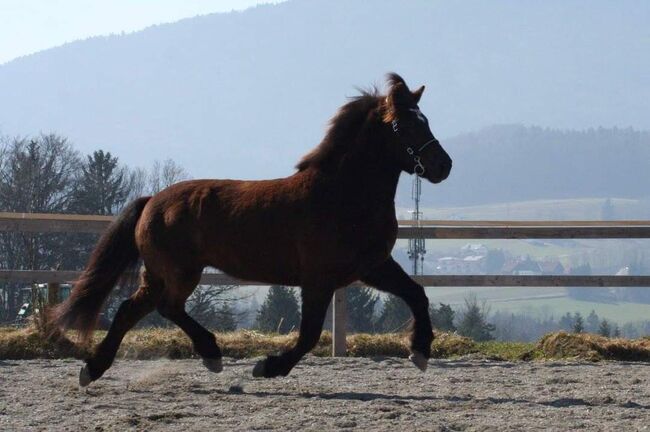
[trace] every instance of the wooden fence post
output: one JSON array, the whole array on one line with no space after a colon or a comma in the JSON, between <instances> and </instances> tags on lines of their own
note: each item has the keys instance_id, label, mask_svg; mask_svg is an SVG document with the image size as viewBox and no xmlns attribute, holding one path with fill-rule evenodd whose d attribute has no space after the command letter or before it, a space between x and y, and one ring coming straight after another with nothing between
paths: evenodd
<instances>
[{"instance_id":1,"label":"wooden fence post","mask_svg":"<svg viewBox=\"0 0 650 432\"><path fill-rule=\"evenodd\" d=\"M47 302L48 306L52 306L56 305L59 301L59 292L60 284L55 282L51 282L47 283L47 290L48 300Z\"/></svg>"},{"instance_id":2,"label":"wooden fence post","mask_svg":"<svg viewBox=\"0 0 650 432\"><path fill-rule=\"evenodd\" d=\"M346 339L347 302L346 292L347 288L342 288L335 291L333 302L332 337L332 355L335 357L345 357L347 352Z\"/></svg>"}]
</instances>

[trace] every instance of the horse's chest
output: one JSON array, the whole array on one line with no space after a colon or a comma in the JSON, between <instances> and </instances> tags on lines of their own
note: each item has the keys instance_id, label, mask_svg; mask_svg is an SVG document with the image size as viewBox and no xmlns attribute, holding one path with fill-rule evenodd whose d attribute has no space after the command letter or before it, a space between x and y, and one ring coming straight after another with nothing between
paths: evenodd
<instances>
[{"instance_id":1,"label":"horse's chest","mask_svg":"<svg viewBox=\"0 0 650 432\"><path fill-rule=\"evenodd\" d=\"M359 254L368 256L368 258L383 259L387 258L390 254L395 243L397 235L397 221L388 219L376 220L371 219L365 223L353 223L350 228L350 244L354 247Z\"/></svg>"}]
</instances>

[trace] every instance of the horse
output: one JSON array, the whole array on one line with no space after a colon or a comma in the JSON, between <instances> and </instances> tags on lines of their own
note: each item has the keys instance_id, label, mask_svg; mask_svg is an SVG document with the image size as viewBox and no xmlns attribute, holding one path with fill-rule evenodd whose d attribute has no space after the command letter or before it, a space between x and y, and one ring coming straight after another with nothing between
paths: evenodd
<instances>
[{"instance_id":1,"label":"horse","mask_svg":"<svg viewBox=\"0 0 650 432\"><path fill-rule=\"evenodd\" d=\"M52 310L51 321L57 330L78 329L80 340L88 342L106 298L122 276L141 262L139 287L119 308L106 335L85 361L79 375L79 384L84 387L101 377L112 364L124 336L140 319L155 310L182 329L192 341L193 347L211 372L222 371L222 354L214 335L185 312L184 304L199 282L204 267L212 267L236 278L268 284L300 286L302 319L296 344L279 355L269 355L254 366L252 376L269 378L287 375L303 356L313 348L319 339L327 310L335 290L357 281L399 297L410 307L414 320L410 344L412 361L422 371L426 370L433 335L425 292L390 256L398 231L394 200L400 172L417 175L435 184L448 178L453 161L432 133L427 119L418 107L425 86L412 92L402 77L392 72L387 77L387 92L384 96L375 88L352 98L338 110L320 144L300 160L293 174L285 178L251 181L223 179L190 180L175 184L150 197L141 197L130 203L101 236L68 299Z\"/></svg>"}]
</instances>

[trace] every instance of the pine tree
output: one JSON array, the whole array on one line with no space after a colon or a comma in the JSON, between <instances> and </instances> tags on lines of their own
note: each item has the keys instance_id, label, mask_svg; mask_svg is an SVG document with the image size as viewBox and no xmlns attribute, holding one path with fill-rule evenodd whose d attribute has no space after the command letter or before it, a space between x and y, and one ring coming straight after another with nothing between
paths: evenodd
<instances>
[{"instance_id":1,"label":"pine tree","mask_svg":"<svg viewBox=\"0 0 650 432\"><path fill-rule=\"evenodd\" d=\"M598 316L593 309L588 316L586 320L586 324L585 328L588 333L596 333L598 330L600 321Z\"/></svg>"},{"instance_id":2,"label":"pine tree","mask_svg":"<svg viewBox=\"0 0 650 432\"><path fill-rule=\"evenodd\" d=\"M256 323L256 327L262 331L271 332L277 332L285 334L292 330L298 329L300 324L300 315L298 303L293 289L287 287L274 285L270 287L267 296L258 313Z\"/></svg>"},{"instance_id":3,"label":"pine tree","mask_svg":"<svg viewBox=\"0 0 650 432\"><path fill-rule=\"evenodd\" d=\"M129 193L129 187L125 168L120 168L118 164L118 158L112 156L110 152L99 150L88 156L81 166L81 175L77 182L73 197L73 210L78 213L85 214L111 215L117 213L125 203Z\"/></svg>"},{"instance_id":4,"label":"pine tree","mask_svg":"<svg viewBox=\"0 0 650 432\"><path fill-rule=\"evenodd\" d=\"M582 333L584 330L584 321L581 314L577 311L574 315L574 319L573 332L576 333Z\"/></svg>"},{"instance_id":5,"label":"pine tree","mask_svg":"<svg viewBox=\"0 0 650 432\"><path fill-rule=\"evenodd\" d=\"M616 325L615 323L613 332L612 337L617 338L621 337L621 332L619 327L617 323Z\"/></svg>"},{"instance_id":6,"label":"pine tree","mask_svg":"<svg viewBox=\"0 0 650 432\"><path fill-rule=\"evenodd\" d=\"M384 332L397 332L405 330L408 326L408 324L412 318L412 314L410 309L406 303L397 296L388 295L379 318L378 323L379 328Z\"/></svg>"},{"instance_id":7,"label":"pine tree","mask_svg":"<svg viewBox=\"0 0 650 432\"><path fill-rule=\"evenodd\" d=\"M603 319L600 323L599 327L598 332L601 336L610 337L611 331L610 326L607 320Z\"/></svg>"},{"instance_id":8,"label":"pine tree","mask_svg":"<svg viewBox=\"0 0 650 432\"><path fill-rule=\"evenodd\" d=\"M436 329L446 331L455 331L456 328L453 322L455 314L454 310L448 305L440 303L440 307L436 309L433 305L429 307L429 312L431 319L433 328Z\"/></svg>"},{"instance_id":9,"label":"pine tree","mask_svg":"<svg viewBox=\"0 0 650 432\"><path fill-rule=\"evenodd\" d=\"M347 324L349 332L364 333L370 333L375 331L375 308L379 298L372 288L354 285L346 288L347 304L348 311L347 318Z\"/></svg>"},{"instance_id":10,"label":"pine tree","mask_svg":"<svg viewBox=\"0 0 650 432\"><path fill-rule=\"evenodd\" d=\"M231 332L237 330L237 323L236 314L229 301L224 301L220 307L215 310L216 318L214 328L216 331L225 332Z\"/></svg>"},{"instance_id":11,"label":"pine tree","mask_svg":"<svg viewBox=\"0 0 650 432\"><path fill-rule=\"evenodd\" d=\"M495 330L495 326L487 322L487 312L484 307L479 306L476 296L471 296L465 299L465 308L463 312L462 317L458 326L458 331L461 335L469 337L476 341L485 341L494 339L491 333Z\"/></svg>"},{"instance_id":12,"label":"pine tree","mask_svg":"<svg viewBox=\"0 0 650 432\"><path fill-rule=\"evenodd\" d=\"M560 318L559 325L560 328L566 331L572 331L574 327L575 323L575 321L571 313L567 312L565 315Z\"/></svg>"}]
</instances>

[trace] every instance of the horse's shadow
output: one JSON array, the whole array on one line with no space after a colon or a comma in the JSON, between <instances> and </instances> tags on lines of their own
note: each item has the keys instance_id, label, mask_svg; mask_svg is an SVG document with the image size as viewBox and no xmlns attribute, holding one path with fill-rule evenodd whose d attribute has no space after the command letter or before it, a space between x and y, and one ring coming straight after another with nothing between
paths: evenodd
<instances>
[{"instance_id":1,"label":"horse's shadow","mask_svg":"<svg viewBox=\"0 0 650 432\"><path fill-rule=\"evenodd\" d=\"M263 398L271 398L282 397L312 399L335 400L370 402L380 400L405 405L411 402L425 402L478 403L499 405L500 404L512 404L539 405L553 408L588 407L613 404L623 408L650 410L650 405L643 405L628 401L622 404L617 404L614 400L600 402L578 398L560 398L544 401L537 401L519 398L512 398L506 397L500 398L494 397L478 398L470 396L401 395L365 392L335 392L331 393L319 392L301 392L297 393L283 392L255 391L253 392L243 392L244 395ZM228 391L217 391L225 395L233 394Z\"/></svg>"}]
</instances>

